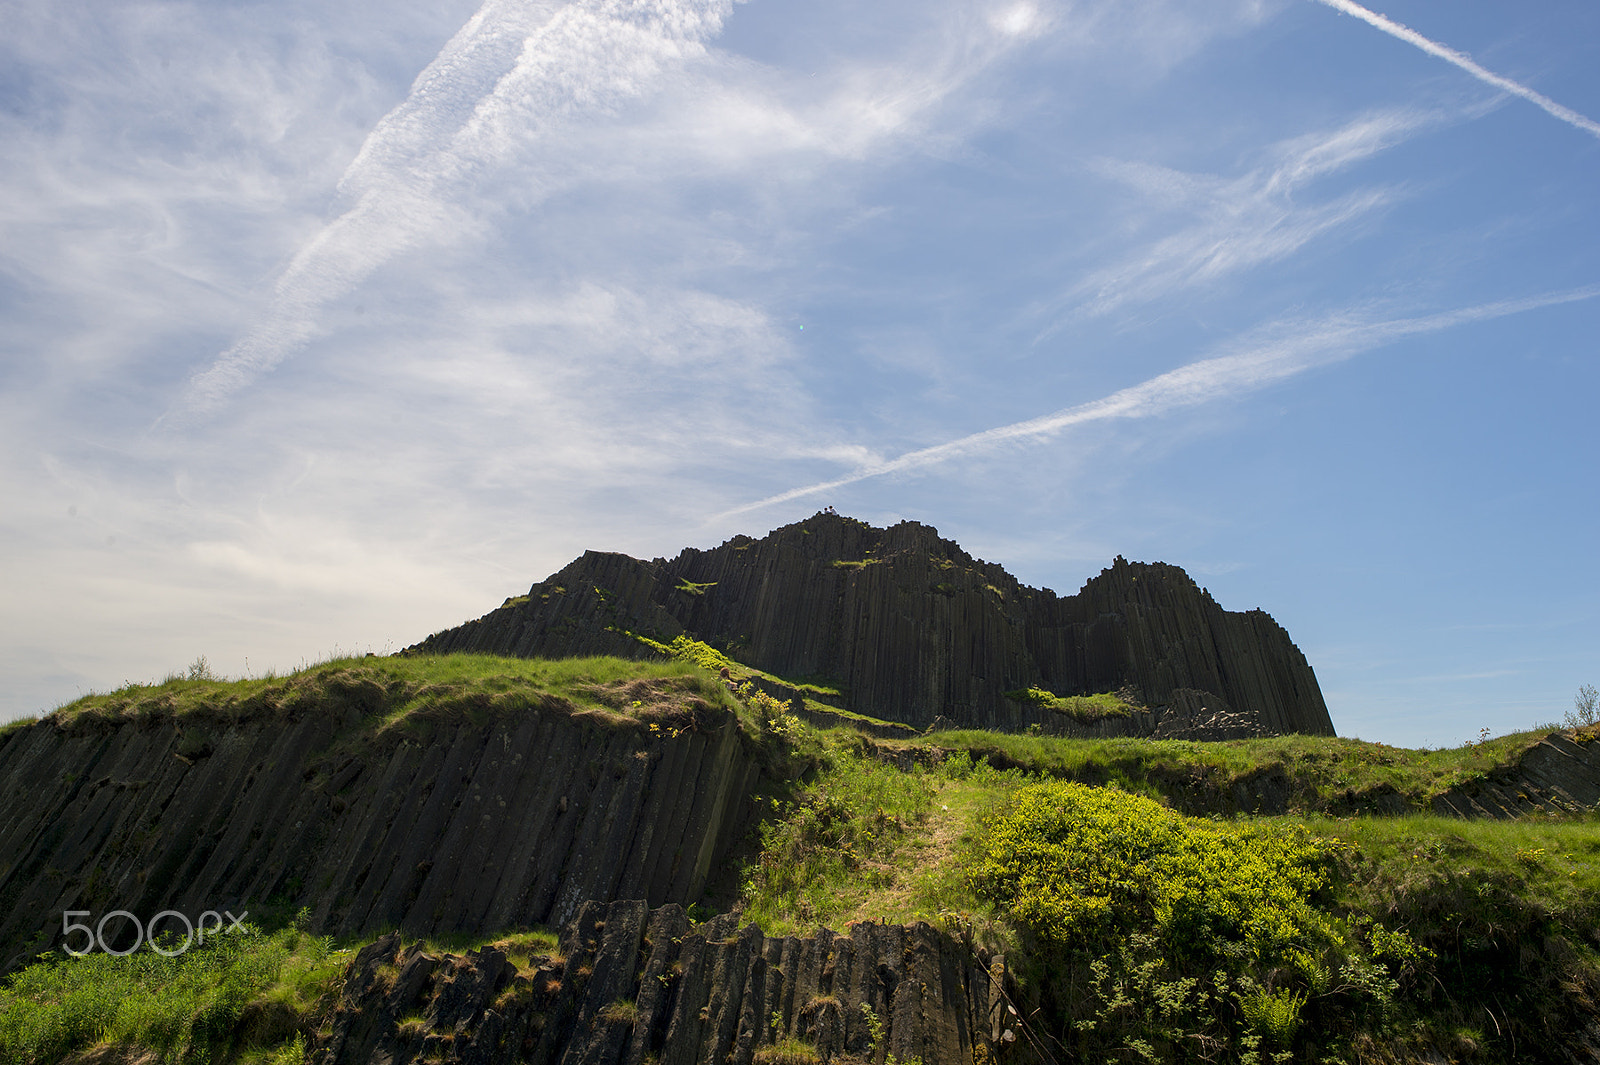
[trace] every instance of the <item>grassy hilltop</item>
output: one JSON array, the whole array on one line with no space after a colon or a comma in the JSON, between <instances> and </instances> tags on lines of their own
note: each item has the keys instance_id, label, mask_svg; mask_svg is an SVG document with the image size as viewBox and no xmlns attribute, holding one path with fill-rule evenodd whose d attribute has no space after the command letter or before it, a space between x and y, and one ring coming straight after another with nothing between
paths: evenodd
<instances>
[{"instance_id":1,"label":"grassy hilltop","mask_svg":"<svg viewBox=\"0 0 1600 1065\"><path fill-rule=\"evenodd\" d=\"M109 720L182 718L215 722L306 710L359 691L379 709L346 741L355 748L403 735L424 740L439 719L486 718L559 703L600 723L630 718L670 732L695 703L730 708L777 772L741 858L695 911L698 916L735 908L771 936L866 922L931 922L981 952L1004 954L1017 981L1015 1035L1036 1061L1252 1062L1563 1061L1574 1034L1600 1015L1600 820L1593 812L1470 822L1425 814L1431 798L1512 765L1544 733L1513 735L1451 750L1415 751L1347 739L1297 736L1222 742L1083 740L965 731L886 739L849 727L815 728L753 683L731 693L715 671L771 684L704 645L683 642L657 663L596 659L547 662L468 656L336 660L284 677L228 682L195 677L86 697L50 715L59 728L87 729ZM300 918L251 935L222 935L178 957L47 957L12 977L0 992L0 1065L65 1061L307 1062L336 997L344 964L362 944L309 935ZM445 950L498 941L521 967L555 951L554 937L539 929L483 929L483 935L435 944ZM805 687L806 710L825 711L826 683ZM786 1065L813 1061L804 1043L781 1048ZM1265 785L1282 813L1253 814ZM1366 815L1374 795L1400 814ZM1600 727L1571 734L1583 745L1600 740Z\"/></svg>"}]
</instances>

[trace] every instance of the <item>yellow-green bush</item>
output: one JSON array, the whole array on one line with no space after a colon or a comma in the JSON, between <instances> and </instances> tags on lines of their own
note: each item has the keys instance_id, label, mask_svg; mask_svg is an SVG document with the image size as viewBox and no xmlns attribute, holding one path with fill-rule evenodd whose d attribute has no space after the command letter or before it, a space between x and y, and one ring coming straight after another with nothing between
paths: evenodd
<instances>
[{"instance_id":1,"label":"yellow-green bush","mask_svg":"<svg viewBox=\"0 0 1600 1065\"><path fill-rule=\"evenodd\" d=\"M679 635L668 644L642 636L635 635L636 639L666 656L695 665L714 673L726 668L743 673L744 668L704 642L685 635Z\"/></svg>"},{"instance_id":2,"label":"yellow-green bush","mask_svg":"<svg viewBox=\"0 0 1600 1065\"><path fill-rule=\"evenodd\" d=\"M969 874L974 887L1043 941L1061 946L1103 942L1132 930L1154 929L1170 951L1213 954L1225 943L1243 944L1254 958L1278 957L1293 947L1318 949L1341 942L1337 925L1310 900L1329 885L1333 845L1302 830L1234 824L1184 817L1143 797L1056 780L1021 788L991 823Z\"/></svg>"}]
</instances>

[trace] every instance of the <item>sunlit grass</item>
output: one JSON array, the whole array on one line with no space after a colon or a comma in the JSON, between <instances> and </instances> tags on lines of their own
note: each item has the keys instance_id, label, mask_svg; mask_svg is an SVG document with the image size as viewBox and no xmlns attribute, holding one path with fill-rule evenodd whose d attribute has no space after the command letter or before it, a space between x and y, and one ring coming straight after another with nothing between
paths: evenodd
<instances>
[{"instance_id":1,"label":"sunlit grass","mask_svg":"<svg viewBox=\"0 0 1600 1065\"><path fill-rule=\"evenodd\" d=\"M1366 817L1341 819L1314 817L1291 819L1319 835L1348 842L1358 862L1357 878L1371 885L1368 901L1378 908L1399 909L1423 887L1470 876L1480 885L1497 883L1529 905L1552 915L1569 915L1586 921L1600 916L1600 819L1593 814L1582 817L1525 818L1512 821L1471 821L1428 815L1387 818Z\"/></svg>"},{"instance_id":2,"label":"sunlit grass","mask_svg":"<svg viewBox=\"0 0 1600 1065\"><path fill-rule=\"evenodd\" d=\"M959 730L936 733L916 742L969 751L974 755L1053 777L1095 784L1108 784L1151 797L1182 800L1207 787L1226 789L1243 778L1281 772L1290 784L1290 808L1313 812L1335 801L1390 786L1417 809L1424 809L1433 797L1514 761L1550 731L1521 732L1451 749L1410 749L1346 738L1295 735L1213 742L1133 738L1083 739Z\"/></svg>"},{"instance_id":3,"label":"sunlit grass","mask_svg":"<svg viewBox=\"0 0 1600 1065\"><path fill-rule=\"evenodd\" d=\"M320 1009L327 1007L346 957L334 951L331 942L290 928L269 936L253 930L220 935L170 958L144 948L124 957L95 952L80 958L53 954L9 977L0 996L0 1064L25 1065L56 1060L102 1043L155 1051L164 1061L209 1060L231 1050L266 1057L302 1042Z\"/></svg>"},{"instance_id":4,"label":"sunlit grass","mask_svg":"<svg viewBox=\"0 0 1600 1065\"><path fill-rule=\"evenodd\" d=\"M667 660L637 661L611 657L541 660L478 655L336 658L288 675L228 680L173 677L158 684L131 684L110 693L86 695L54 711L49 718L63 728L88 728L123 720L172 720L222 724L287 716L309 711L357 713L368 732L397 727L415 719L487 718L532 709L597 712L634 717L701 704L739 712L742 708L715 676L687 662Z\"/></svg>"}]
</instances>

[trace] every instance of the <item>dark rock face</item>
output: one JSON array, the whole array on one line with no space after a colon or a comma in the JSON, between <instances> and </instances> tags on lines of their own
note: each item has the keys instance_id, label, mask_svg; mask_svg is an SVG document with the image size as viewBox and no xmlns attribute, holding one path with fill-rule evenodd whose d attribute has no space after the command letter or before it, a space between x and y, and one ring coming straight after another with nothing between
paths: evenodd
<instances>
[{"instance_id":1,"label":"dark rock face","mask_svg":"<svg viewBox=\"0 0 1600 1065\"><path fill-rule=\"evenodd\" d=\"M359 1065L380 1061L398 1065L421 1059L465 1064L514 1061L542 1065L752 1065L759 1049L792 1036L813 1045L821 1063L845 1055L865 1065L918 1058L926 1065L965 1065L994 1058L1016 1039L1004 992L1004 959L980 959L929 925L854 925L847 936L823 930L809 937L769 938L753 925L737 931L731 914L694 927L675 904L651 910L640 900L606 904L586 903L561 935L559 958L533 958L522 973L492 946L460 956L429 955L389 934L362 950L350 965L328 1037L314 1055L318 1065ZM882 1037L874 1041L864 1005L882 1025Z\"/></svg>"},{"instance_id":2,"label":"dark rock face","mask_svg":"<svg viewBox=\"0 0 1600 1065\"><path fill-rule=\"evenodd\" d=\"M650 732L641 722L546 708L487 723L441 723L428 741L394 739L342 754L336 740L362 713L352 706L345 714L316 712L235 723L198 744L176 723L133 721L69 732L46 720L0 740L0 969L12 967L59 942L64 910L128 911L144 921L169 908L196 920L202 912L270 902L290 912L309 906L317 930L344 935L394 927L421 934L565 922L590 898L638 897L654 904L697 901L713 868L745 829L759 768L729 712L707 708L673 738Z\"/></svg>"},{"instance_id":3,"label":"dark rock face","mask_svg":"<svg viewBox=\"0 0 1600 1065\"><path fill-rule=\"evenodd\" d=\"M590 551L516 600L480 619L430 637L414 649L427 652L472 651L534 657L600 653L639 656L645 649L622 629L666 640L686 632L761 670L792 677L828 677L844 686L851 710L923 728L941 716L960 726L1014 730L1038 723L1047 732L1151 735L1169 705L1175 714L1163 734L1188 735L1178 721L1224 736L1297 732L1331 736L1334 730L1313 671L1284 630L1263 611L1225 612L1177 566L1116 562L1071 597L1023 586L1001 567L974 559L931 528L910 521L882 530L836 514L822 513L757 540L739 536L711 550L686 549L674 559L648 561ZM1110 691L1132 685L1157 712L1081 725L1066 716L1006 699L1005 692L1038 685L1060 696Z\"/></svg>"},{"instance_id":4,"label":"dark rock face","mask_svg":"<svg viewBox=\"0 0 1600 1065\"><path fill-rule=\"evenodd\" d=\"M1600 807L1600 727L1551 733L1523 754L1516 764L1497 769L1485 779L1457 786L1433 799L1434 813L1471 819L1483 818L1512 819L1532 813L1568 813Z\"/></svg>"}]
</instances>

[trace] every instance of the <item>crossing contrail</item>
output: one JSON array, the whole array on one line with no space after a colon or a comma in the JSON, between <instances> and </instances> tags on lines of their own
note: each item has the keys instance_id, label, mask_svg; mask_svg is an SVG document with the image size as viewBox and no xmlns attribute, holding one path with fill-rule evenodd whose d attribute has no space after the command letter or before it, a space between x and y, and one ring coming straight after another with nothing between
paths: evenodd
<instances>
[{"instance_id":1,"label":"crossing contrail","mask_svg":"<svg viewBox=\"0 0 1600 1065\"><path fill-rule=\"evenodd\" d=\"M1322 4L1360 19L1380 30L1454 65L1486 84L1529 101L1558 119L1600 138L1600 124L1517 82L1488 70L1463 53L1427 38L1406 26L1370 10L1351 0L1317 0Z\"/></svg>"},{"instance_id":2,"label":"crossing contrail","mask_svg":"<svg viewBox=\"0 0 1600 1065\"><path fill-rule=\"evenodd\" d=\"M1271 337L1244 345L1244 350L1191 363L1096 400L1066 408L1036 418L991 428L864 467L838 478L799 487L727 510L717 517L729 517L898 472L914 470L990 449L1005 443L1045 440L1073 426L1106 420L1144 418L1252 391L1319 366L1339 361L1404 337L1434 332L1469 322L1489 320L1534 309L1600 297L1600 285L1595 286L1473 306L1421 317L1368 321L1342 315L1300 324Z\"/></svg>"}]
</instances>

